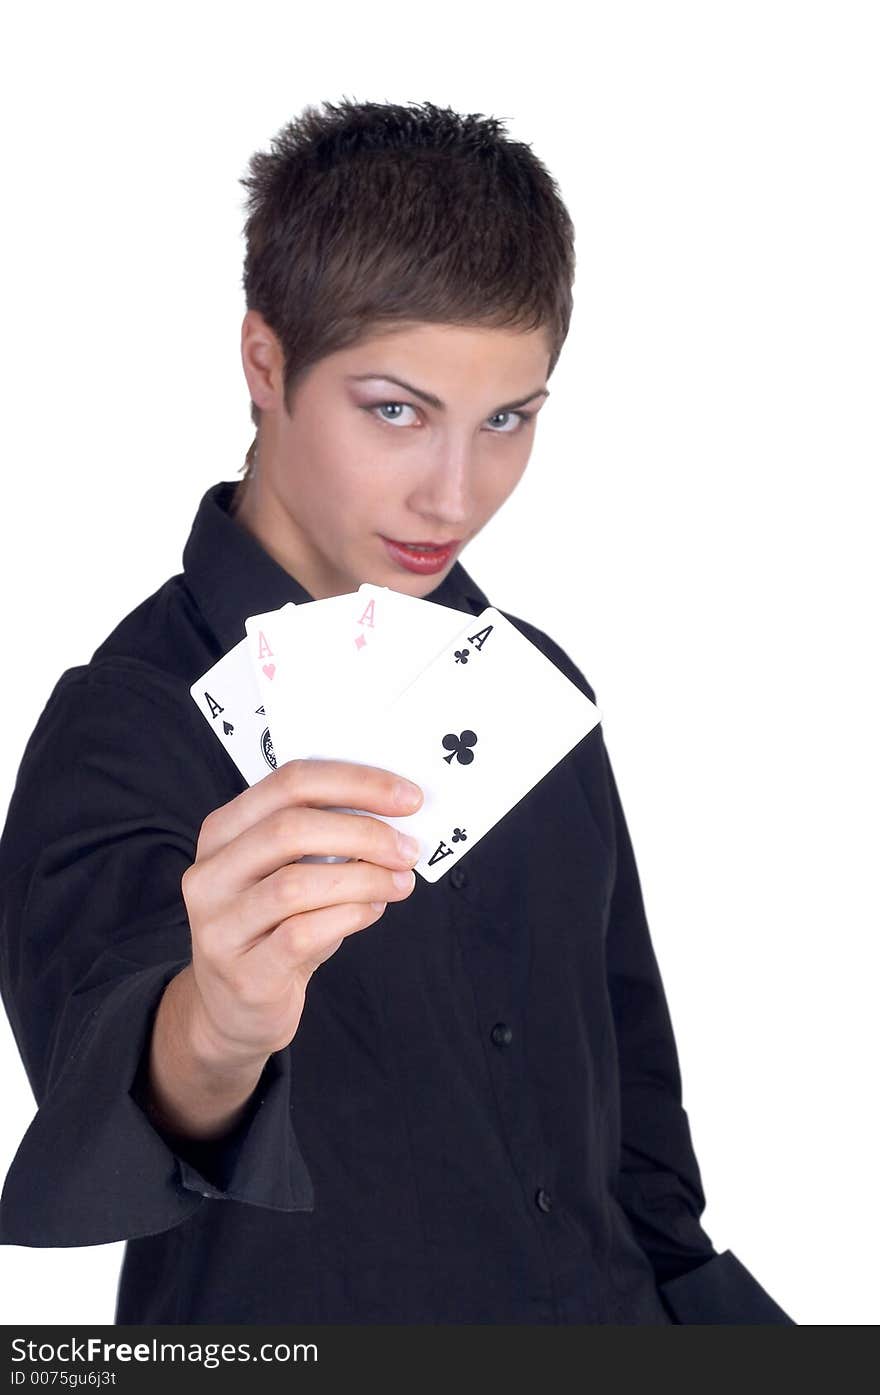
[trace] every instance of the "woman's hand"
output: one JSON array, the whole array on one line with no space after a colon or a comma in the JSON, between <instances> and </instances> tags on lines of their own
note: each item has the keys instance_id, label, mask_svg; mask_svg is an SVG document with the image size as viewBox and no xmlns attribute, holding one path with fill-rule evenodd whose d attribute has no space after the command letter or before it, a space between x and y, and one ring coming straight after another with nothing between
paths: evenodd
<instances>
[{"instance_id":1,"label":"woman's hand","mask_svg":"<svg viewBox=\"0 0 880 1395\"><path fill-rule=\"evenodd\" d=\"M192 935L192 972L195 984L194 1023L206 1059L247 1067L290 1043L301 1019L307 984L314 970L338 949L346 937L377 922L389 901L405 900L414 887L418 845L407 851L394 827L367 814L341 813L327 806L346 806L398 817L415 811L423 801L420 788L383 769L341 761L303 759L289 762L207 816L201 826L195 861L184 873L181 886ZM304 855L333 853L354 860L330 864L298 862Z\"/></svg>"}]
</instances>

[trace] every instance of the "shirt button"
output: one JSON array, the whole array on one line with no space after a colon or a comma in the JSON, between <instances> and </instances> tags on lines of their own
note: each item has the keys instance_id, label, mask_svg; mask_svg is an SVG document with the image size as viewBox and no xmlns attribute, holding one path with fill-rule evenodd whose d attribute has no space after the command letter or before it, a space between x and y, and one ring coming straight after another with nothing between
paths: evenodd
<instances>
[{"instance_id":1,"label":"shirt button","mask_svg":"<svg viewBox=\"0 0 880 1395\"><path fill-rule=\"evenodd\" d=\"M502 1048L509 1046L512 1040L513 1035L512 1030L508 1024L500 1022L495 1024L491 1030L490 1036L492 1041L497 1047Z\"/></svg>"},{"instance_id":2,"label":"shirt button","mask_svg":"<svg viewBox=\"0 0 880 1395\"><path fill-rule=\"evenodd\" d=\"M539 1188L536 1193L535 1200L538 1207L543 1213L549 1213L553 1207L552 1199L548 1192L543 1188Z\"/></svg>"},{"instance_id":3,"label":"shirt button","mask_svg":"<svg viewBox=\"0 0 880 1395\"><path fill-rule=\"evenodd\" d=\"M466 885L467 879L465 871L461 867L457 866L450 870L450 880L452 885L456 888L461 888Z\"/></svg>"}]
</instances>

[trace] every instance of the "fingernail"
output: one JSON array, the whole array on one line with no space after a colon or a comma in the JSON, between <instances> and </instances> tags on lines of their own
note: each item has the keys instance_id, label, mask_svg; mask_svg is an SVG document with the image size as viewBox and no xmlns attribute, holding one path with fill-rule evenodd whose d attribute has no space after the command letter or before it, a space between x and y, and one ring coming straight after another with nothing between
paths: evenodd
<instances>
[{"instance_id":1,"label":"fingernail","mask_svg":"<svg viewBox=\"0 0 880 1395\"><path fill-rule=\"evenodd\" d=\"M413 783L403 779L399 779L395 786L395 800L400 805L410 806L418 803L421 797L421 792L418 786Z\"/></svg>"},{"instance_id":2,"label":"fingernail","mask_svg":"<svg viewBox=\"0 0 880 1395\"><path fill-rule=\"evenodd\" d=\"M396 887L406 890L411 888L414 884L415 880L415 873L411 871L396 871L392 873L392 879Z\"/></svg>"},{"instance_id":3,"label":"fingernail","mask_svg":"<svg viewBox=\"0 0 880 1395\"><path fill-rule=\"evenodd\" d=\"M420 851L420 845L416 839L403 833L398 832L397 836L398 846L402 856L407 858L416 857Z\"/></svg>"},{"instance_id":4,"label":"fingernail","mask_svg":"<svg viewBox=\"0 0 880 1395\"><path fill-rule=\"evenodd\" d=\"M371 906L375 911L380 912L384 909L387 903L383 901L372 901Z\"/></svg>"}]
</instances>

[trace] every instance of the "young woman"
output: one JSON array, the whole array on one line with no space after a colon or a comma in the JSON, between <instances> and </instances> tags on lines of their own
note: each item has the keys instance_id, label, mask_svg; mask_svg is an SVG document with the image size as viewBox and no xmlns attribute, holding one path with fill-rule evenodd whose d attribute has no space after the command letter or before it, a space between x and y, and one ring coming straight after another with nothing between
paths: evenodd
<instances>
[{"instance_id":1,"label":"young woman","mask_svg":"<svg viewBox=\"0 0 880 1395\"><path fill-rule=\"evenodd\" d=\"M705 1202L683 1106L676 1050L623 811L598 726L438 884L415 883L412 852L382 818L416 809L422 795L394 772L337 761L290 761L248 789L190 701L189 686L242 636L247 615L353 591L365 580L477 615L490 602L458 560L521 479L572 313L573 228L554 182L529 147L508 139L494 119L434 107L343 103L306 111L250 162L242 356L256 432L244 479L205 492L177 574L125 618L86 664L63 673L27 745L0 847L3 996L39 1107L6 1178L0 1220L6 1243L53 1246L128 1240L118 1293L117 1322L561 1323L790 1322L730 1250L718 1255L699 1223ZM563 650L527 621L508 616L590 698L594 691ZM349 858L337 864L300 861L315 853ZM433 544L420 558L400 544Z\"/></svg>"}]
</instances>

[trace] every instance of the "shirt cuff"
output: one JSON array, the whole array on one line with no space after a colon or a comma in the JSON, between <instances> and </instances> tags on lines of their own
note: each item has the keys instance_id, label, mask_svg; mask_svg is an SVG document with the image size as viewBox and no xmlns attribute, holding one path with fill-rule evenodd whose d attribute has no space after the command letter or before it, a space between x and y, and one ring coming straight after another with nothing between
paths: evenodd
<instances>
[{"instance_id":1,"label":"shirt cuff","mask_svg":"<svg viewBox=\"0 0 880 1395\"><path fill-rule=\"evenodd\" d=\"M314 1201L312 1184L293 1132L290 1117L290 1053L285 1050L270 1055L243 1117L232 1133L218 1141L183 1140L162 1135L175 1158L179 1183L187 1191L212 1200L231 1200L281 1211L313 1210Z\"/></svg>"},{"instance_id":2,"label":"shirt cuff","mask_svg":"<svg viewBox=\"0 0 880 1395\"><path fill-rule=\"evenodd\" d=\"M166 1231L185 1220L209 1197L292 1211L314 1209L312 1184L294 1134L290 1111L290 1052L285 1050L270 1057L241 1126L228 1139L208 1148L177 1151L153 1125L136 1100L136 1085L158 1005L167 984L188 961L151 966L114 984L90 1013L71 1053L43 1098L9 1168L0 1201L0 1242L36 1247L63 1247L111 1243ZM192 1161L198 1157L210 1159L203 1174Z\"/></svg>"},{"instance_id":3,"label":"shirt cuff","mask_svg":"<svg viewBox=\"0 0 880 1395\"><path fill-rule=\"evenodd\" d=\"M796 1324L770 1296L730 1250L726 1250L708 1261L659 1286L660 1295L675 1321L681 1324Z\"/></svg>"}]
</instances>

